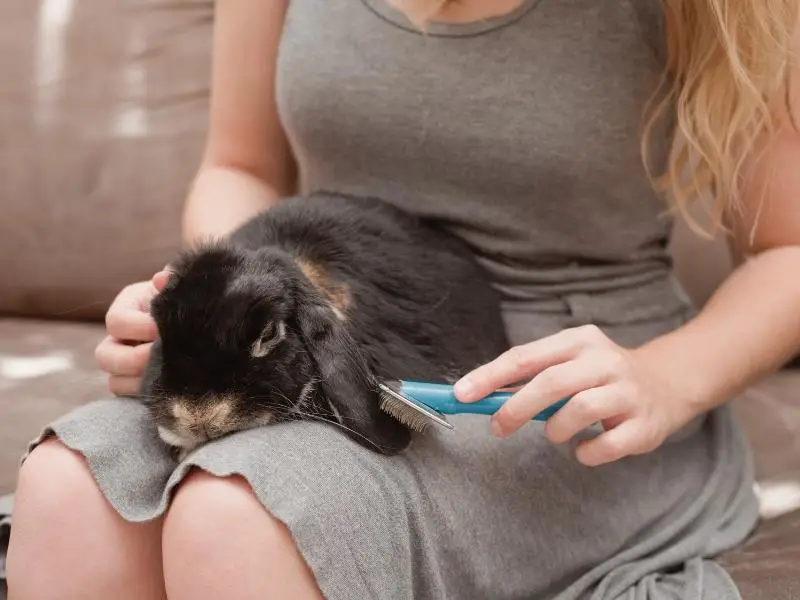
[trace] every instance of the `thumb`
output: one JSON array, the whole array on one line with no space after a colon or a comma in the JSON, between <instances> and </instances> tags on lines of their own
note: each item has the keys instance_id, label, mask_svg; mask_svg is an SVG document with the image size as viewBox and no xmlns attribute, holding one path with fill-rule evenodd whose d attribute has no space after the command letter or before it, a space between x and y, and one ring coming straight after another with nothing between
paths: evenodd
<instances>
[{"instance_id":1,"label":"thumb","mask_svg":"<svg viewBox=\"0 0 800 600\"><path fill-rule=\"evenodd\" d=\"M165 288L172 273L169 269L165 269L158 272L153 276L152 281L154 288L160 293Z\"/></svg>"}]
</instances>

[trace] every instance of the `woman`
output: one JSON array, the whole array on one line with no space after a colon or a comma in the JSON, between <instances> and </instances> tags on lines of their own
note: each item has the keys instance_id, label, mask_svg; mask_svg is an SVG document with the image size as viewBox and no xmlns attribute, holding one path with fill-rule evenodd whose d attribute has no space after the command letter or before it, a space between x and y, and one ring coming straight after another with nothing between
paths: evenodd
<instances>
[{"instance_id":1,"label":"woman","mask_svg":"<svg viewBox=\"0 0 800 600\"><path fill-rule=\"evenodd\" d=\"M8 566L11 599L370 598L728 599L738 597L734 584L712 558L742 541L758 520L747 447L726 400L788 359L800 349L800 179L794 164L800 153L800 137L789 121L797 0L653 0L461 0L342 0L337 2L221 0L217 5L210 132L205 157L185 208L185 239L222 234L299 187L382 197L446 226L470 244L501 290L513 350L463 378L457 392L465 402L523 377L532 381L491 420L457 419L456 434L426 437L400 458L378 458L325 425L293 424L239 433L203 447L178 466L153 437L141 405L124 397L90 404L54 423L37 443L22 467ZM650 167L665 168L660 187L682 211L711 184L716 195L716 220L729 227L738 255L749 257L701 312L694 311L673 281L666 245L670 227L639 155L642 138ZM96 352L116 395L134 394L156 329L145 308L166 275L123 290L107 315L109 337ZM542 428L528 422L530 416L565 394L574 399ZM650 115L649 134L640 137L640 118L667 66L669 75ZM685 141L667 163L672 117ZM606 431L592 440L579 432L600 420Z\"/></svg>"}]
</instances>

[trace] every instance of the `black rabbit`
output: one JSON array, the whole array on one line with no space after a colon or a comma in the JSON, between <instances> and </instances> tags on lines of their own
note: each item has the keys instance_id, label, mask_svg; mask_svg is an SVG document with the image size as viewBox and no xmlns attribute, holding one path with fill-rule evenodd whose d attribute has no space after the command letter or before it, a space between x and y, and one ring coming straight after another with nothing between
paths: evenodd
<instances>
[{"instance_id":1,"label":"black rabbit","mask_svg":"<svg viewBox=\"0 0 800 600\"><path fill-rule=\"evenodd\" d=\"M159 332L142 385L141 396L152 412L163 440L185 453L204 442L230 432L291 419L314 419L335 423L359 444L389 455L403 451L411 441L408 429L380 410L375 378L452 382L464 372L494 358L508 347L498 296L467 247L456 238L382 201L321 193L286 199L247 222L226 240L204 244L177 257L166 289L153 300L151 309Z\"/></svg>"}]
</instances>

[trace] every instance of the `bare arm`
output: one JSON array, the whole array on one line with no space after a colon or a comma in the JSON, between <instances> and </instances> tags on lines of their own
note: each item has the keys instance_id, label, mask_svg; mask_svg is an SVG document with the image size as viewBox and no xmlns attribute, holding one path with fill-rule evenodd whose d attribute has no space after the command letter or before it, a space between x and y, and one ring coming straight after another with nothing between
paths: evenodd
<instances>
[{"instance_id":1,"label":"bare arm","mask_svg":"<svg viewBox=\"0 0 800 600\"><path fill-rule=\"evenodd\" d=\"M197 239L224 235L256 213L267 208L281 197L294 192L296 172L291 151L277 114L274 85L278 45L289 0L217 0L215 15L209 132L202 163L187 198L183 218L183 238L188 244Z\"/></svg>"},{"instance_id":2,"label":"bare arm","mask_svg":"<svg viewBox=\"0 0 800 600\"><path fill-rule=\"evenodd\" d=\"M642 350L676 365L678 371L684 373L693 388L690 396L698 399L700 410L713 408L765 375L775 370L800 352L800 135L784 114L784 125L773 145L764 152L755 152L745 171L743 210L727 217L732 231L731 245L740 265L715 293L697 318L686 326L653 342ZM798 72L791 77L795 87L792 91L794 115L800 115Z\"/></svg>"},{"instance_id":3,"label":"bare arm","mask_svg":"<svg viewBox=\"0 0 800 600\"><path fill-rule=\"evenodd\" d=\"M183 238L188 245L199 238L218 237L224 235L256 213L267 208L281 197L292 192L295 184L295 169L288 143L280 125L275 105L274 82L277 49L288 0L216 0L210 126L203 160L185 204L183 224ZM136 395L140 389L140 379L150 354L150 343L157 337L157 330L148 309L152 296L162 289L167 279L159 273L152 281L133 284L121 292L110 308L106 319L109 335L97 346L96 357L102 368L109 373L109 389L117 395Z\"/></svg>"}]
</instances>

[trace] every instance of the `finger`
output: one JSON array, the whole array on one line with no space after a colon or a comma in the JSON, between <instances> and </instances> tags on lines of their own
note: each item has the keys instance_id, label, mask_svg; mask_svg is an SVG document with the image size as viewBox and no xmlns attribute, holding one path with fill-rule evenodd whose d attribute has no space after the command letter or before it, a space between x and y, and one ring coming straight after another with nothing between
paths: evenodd
<instances>
[{"instance_id":1,"label":"finger","mask_svg":"<svg viewBox=\"0 0 800 600\"><path fill-rule=\"evenodd\" d=\"M580 442L576 450L576 458L583 464L587 466L597 466L619 460L627 456L647 453L658 447L660 443L655 436L651 434L649 428L639 419L631 419L626 420L616 427L603 433L592 439Z\"/></svg>"},{"instance_id":2,"label":"finger","mask_svg":"<svg viewBox=\"0 0 800 600\"><path fill-rule=\"evenodd\" d=\"M141 282L142 287L135 296L134 308L149 315L152 299L160 292L155 286L152 279L147 282Z\"/></svg>"},{"instance_id":3,"label":"finger","mask_svg":"<svg viewBox=\"0 0 800 600\"><path fill-rule=\"evenodd\" d=\"M479 400L497 389L531 377L551 366L568 361L576 357L581 350L593 343L599 343L606 337L593 325L566 330L530 343L512 348L496 359L474 370L459 380L455 385L454 391L460 401L467 402Z\"/></svg>"},{"instance_id":4,"label":"finger","mask_svg":"<svg viewBox=\"0 0 800 600\"><path fill-rule=\"evenodd\" d=\"M152 279L152 283L154 287L157 292L162 292L166 286L172 273L171 271L165 269L155 274Z\"/></svg>"},{"instance_id":5,"label":"finger","mask_svg":"<svg viewBox=\"0 0 800 600\"><path fill-rule=\"evenodd\" d=\"M509 399L505 404L493 417L493 431L502 436L511 434L527 423L537 414L546 408L559 401L576 395L587 390L604 385L609 382L609 373L602 360L588 356L549 367L537 375L526 385Z\"/></svg>"},{"instance_id":6,"label":"finger","mask_svg":"<svg viewBox=\"0 0 800 600\"><path fill-rule=\"evenodd\" d=\"M156 291L151 281L142 281L127 286L123 288L111 304L111 309L136 309L143 310L147 308L151 299L155 295Z\"/></svg>"},{"instance_id":7,"label":"finger","mask_svg":"<svg viewBox=\"0 0 800 600\"><path fill-rule=\"evenodd\" d=\"M123 289L117 296L110 306L107 314L116 315L122 312L133 311L150 315L150 310L152 299L158 292L152 280L132 284Z\"/></svg>"},{"instance_id":8,"label":"finger","mask_svg":"<svg viewBox=\"0 0 800 600\"><path fill-rule=\"evenodd\" d=\"M605 424L612 423L620 423L623 415L627 414L632 408L632 400L626 392L624 386L620 384L611 384L584 390L571 397L567 403L545 423L545 434L553 443L560 444L567 442L580 432L601 421Z\"/></svg>"},{"instance_id":9,"label":"finger","mask_svg":"<svg viewBox=\"0 0 800 600\"><path fill-rule=\"evenodd\" d=\"M138 342L150 342L155 340L158 334L156 323L150 314L134 308L112 308L107 312L105 321L108 333L118 340Z\"/></svg>"},{"instance_id":10,"label":"finger","mask_svg":"<svg viewBox=\"0 0 800 600\"><path fill-rule=\"evenodd\" d=\"M119 342L108 336L98 346L95 353L96 358L102 369L112 375L126 377L140 377L144 371L148 360L152 343L147 343L130 346Z\"/></svg>"},{"instance_id":11,"label":"finger","mask_svg":"<svg viewBox=\"0 0 800 600\"><path fill-rule=\"evenodd\" d=\"M139 392L141 379L137 377L131 377L109 376L109 389L112 394L119 396L138 396Z\"/></svg>"}]
</instances>

